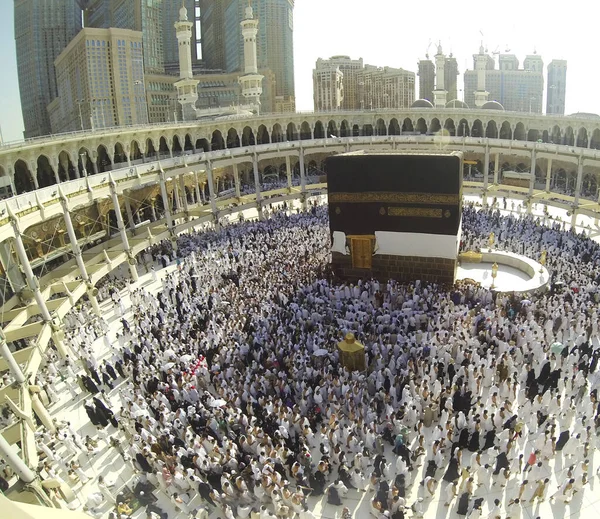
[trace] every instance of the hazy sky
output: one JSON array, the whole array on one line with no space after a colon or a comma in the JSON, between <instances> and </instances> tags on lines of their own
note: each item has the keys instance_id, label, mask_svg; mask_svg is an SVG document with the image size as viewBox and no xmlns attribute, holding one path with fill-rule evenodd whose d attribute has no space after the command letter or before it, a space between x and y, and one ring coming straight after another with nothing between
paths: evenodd
<instances>
[{"instance_id":1,"label":"hazy sky","mask_svg":"<svg viewBox=\"0 0 600 519\"><path fill-rule=\"evenodd\" d=\"M547 64L553 59L568 59L566 112L571 113L579 111L600 113L600 99L593 86L598 81L598 46L593 39L599 32L597 21L600 14L600 2L584 0L572 5L564 2L520 0L508 0L490 3L472 0L454 2L431 0L424 3L400 0L296 0L295 17L295 73L297 110L312 110L312 70L317 58L341 54L364 59L368 64L404 68L416 72L418 59L423 58L431 41L430 55L435 54L435 44L441 40L444 51L456 55L460 74L472 67L472 54L478 51L482 31L484 44L490 52L510 48L522 63L525 55L537 50ZM13 0L0 0L0 67L4 78L0 85L0 123L5 141L21 139L23 127L20 106L14 42ZM459 89L463 80L459 77Z\"/></svg>"}]
</instances>

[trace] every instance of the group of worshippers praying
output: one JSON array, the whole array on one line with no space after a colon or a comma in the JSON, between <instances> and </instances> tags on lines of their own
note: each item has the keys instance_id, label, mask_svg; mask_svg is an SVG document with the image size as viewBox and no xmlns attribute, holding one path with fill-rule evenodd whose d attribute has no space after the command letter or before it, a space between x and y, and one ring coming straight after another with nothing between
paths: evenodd
<instances>
[{"instance_id":1,"label":"group of worshippers praying","mask_svg":"<svg viewBox=\"0 0 600 519\"><path fill-rule=\"evenodd\" d=\"M552 290L527 297L497 293L465 281L448 287L422 281L408 283L363 279L352 285L335 279L328 267L330 240L326 207L314 205L306 212L277 211L266 221L249 221L179 236L177 251L166 252L179 260L176 269L164 277L162 290L155 295L144 288L131 289L131 310L106 361L97 362L89 344L107 332L85 305L72 320L78 331L67 335L71 348L84 359L83 388L94 396L85 403L85 411L100 433L99 440L89 438L87 450L100 440L115 447L143 476L137 484L143 496L160 487L182 516L240 518L314 518L314 496L338 508L338 517L349 519L363 492L370 492L370 513L377 518L423 517L435 496L461 516L516 519L524 506L550 499L569 503L593 478L593 455L600 426L598 403L598 319L600 252L598 244L555 223L546 224L531 215L504 216L497 210L464 205L461 249L474 251L486 246L490 231L496 233L498 249L525 253L534 258L546 249ZM365 347L367 370L350 372L340 365L336 345L350 331ZM108 499L115 517L126 518L132 509L105 487L98 502L87 502L92 512ZM41 380L45 387L62 374L49 362ZM167 515L152 500L145 503L148 517ZM67 428L60 440L68 444L72 437ZM324 348L329 352L325 359L313 355Z\"/></svg>"}]
</instances>

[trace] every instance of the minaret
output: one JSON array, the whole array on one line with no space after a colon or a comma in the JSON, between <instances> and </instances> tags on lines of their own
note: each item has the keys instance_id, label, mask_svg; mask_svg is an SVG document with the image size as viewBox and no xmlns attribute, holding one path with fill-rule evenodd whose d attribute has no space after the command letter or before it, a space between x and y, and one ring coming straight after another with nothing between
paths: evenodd
<instances>
[{"instance_id":1,"label":"minaret","mask_svg":"<svg viewBox=\"0 0 600 519\"><path fill-rule=\"evenodd\" d=\"M258 20L253 18L253 10L249 0L249 4L245 10L245 18L241 23L243 39L244 39L244 75L239 77L239 81L242 91L242 95L248 102L257 106L257 111L260 112L260 97L262 94L262 81L264 76L258 74L257 61L257 46Z\"/></svg>"},{"instance_id":2,"label":"minaret","mask_svg":"<svg viewBox=\"0 0 600 519\"><path fill-rule=\"evenodd\" d=\"M193 79L191 53L191 44L193 23L188 21L187 10L183 2L179 14L179 21L174 24L178 41L179 51L180 78L175 84L178 94L178 101L182 108L183 120L192 120L197 118L196 105L198 97L197 85L199 81Z\"/></svg>"},{"instance_id":3,"label":"minaret","mask_svg":"<svg viewBox=\"0 0 600 519\"><path fill-rule=\"evenodd\" d=\"M486 74L488 59L484 49L483 44L481 44L479 50L479 54L474 55L475 69L477 73L477 89L474 93L475 97L475 106L478 108L482 107L488 100L489 92L486 91Z\"/></svg>"},{"instance_id":4,"label":"minaret","mask_svg":"<svg viewBox=\"0 0 600 519\"><path fill-rule=\"evenodd\" d=\"M439 43L437 52L435 56L436 70L436 87L434 91L434 106L437 108L445 108L447 100L447 92L445 89L445 64L446 58L442 51L441 43L440 45Z\"/></svg>"}]
</instances>

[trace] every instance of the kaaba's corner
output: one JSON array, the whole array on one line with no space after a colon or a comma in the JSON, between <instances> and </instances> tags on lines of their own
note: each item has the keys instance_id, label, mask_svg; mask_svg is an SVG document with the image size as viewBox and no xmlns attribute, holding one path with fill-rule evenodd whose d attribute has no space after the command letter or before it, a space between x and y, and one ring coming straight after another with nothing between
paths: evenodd
<instances>
[{"instance_id":1,"label":"kaaba's corner","mask_svg":"<svg viewBox=\"0 0 600 519\"><path fill-rule=\"evenodd\" d=\"M463 157L461 152L441 153L366 152L359 151L327 157L327 172L329 215L332 249L332 267L337 276L351 281L373 277L381 280L394 279L401 281L421 280L442 283L454 283L461 230Z\"/></svg>"}]
</instances>

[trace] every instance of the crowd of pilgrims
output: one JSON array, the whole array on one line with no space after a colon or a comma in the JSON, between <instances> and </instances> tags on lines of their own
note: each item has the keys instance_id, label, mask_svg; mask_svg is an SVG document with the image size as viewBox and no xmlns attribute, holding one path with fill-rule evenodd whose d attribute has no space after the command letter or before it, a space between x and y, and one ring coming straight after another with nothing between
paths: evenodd
<instances>
[{"instance_id":1,"label":"crowd of pilgrims","mask_svg":"<svg viewBox=\"0 0 600 519\"><path fill-rule=\"evenodd\" d=\"M600 421L598 405L598 313L600 254L598 244L557 224L549 227L533 216L516 217L466 205L462 222L462 250L475 250L487 246L489 233L495 232L497 248L537 257L546 249L552 289L539 295L497 294L475 284L459 283L450 287L419 281L402 284L395 281L364 279L354 284L337 281L328 268L330 241L326 208L316 206L301 214L276 213L266 221L242 223L181 236L178 240L177 268L163 279L163 290L155 296L141 287L131 293L132 315L122 319L123 329L100 376L85 339L74 347L88 352L88 390L97 396L86 411L99 430L117 423L129 442L113 442L153 486L163 488L183 516L217 508L219 518L312 518L307 496L323 496L346 519L352 515L347 495L352 489L370 493L370 513L377 518L422 517L434 495L459 514L467 517L516 518L533 500L556 499L567 503L594 478L593 458ZM350 331L365 347L367 371L350 373L339 365L336 344ZM121 407L103 403L117 378Z\"/></svg>"}]
</instances>

